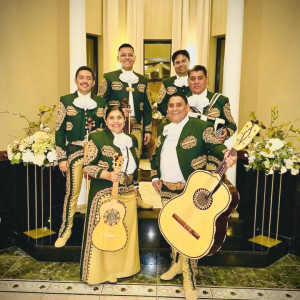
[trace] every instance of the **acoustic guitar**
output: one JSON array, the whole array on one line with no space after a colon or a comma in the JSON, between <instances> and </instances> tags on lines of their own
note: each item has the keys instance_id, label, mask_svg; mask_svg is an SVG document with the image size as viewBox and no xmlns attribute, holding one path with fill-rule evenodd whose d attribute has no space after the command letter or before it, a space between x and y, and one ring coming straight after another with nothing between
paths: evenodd
<instances>
[{"instance_id":1,"label":"acoustic guitar","mask_svg":"<svg viewBox=\"0 0 300 300\"><path fill-rule=\"evenodd\" d=\"M167 202L160 212L159 219L159 224L160 230L166 241L178 251L184 255L191 258L198 259L204 256L214 254L222 245L225 239L229 216L238 204L238 197L231 197L230 189L221 180L227 168L225 158L219 166L216 171L212 172L203 170L196 171L191 174L188 179L184 191ZM259 131L260 127L248 121L235 140L231 149L228 155L235 155L237 151L242 149L248 145L253 138Z\"/></svg>"},{"instance_id":2,"label":"acoustic guitar","mask_svg":"<svg viewBox=\"0 0 300 300\"><path fill-rule=\"evenodd\" d=\"M99 249L104 251L113 252L121 250L126 244L128 239L126 226L124 222L124 218L126 213L126 208L124 204L118 199L118 190L119 182L113 182L111 197L111 199L100 204L99 213L100 219L95 227L92 234L92 241L95 247ZM123 162L123 158L120 154L116 153L114 157L114 170L119 172L122 168Z\"/></svg>"}]
</instances>

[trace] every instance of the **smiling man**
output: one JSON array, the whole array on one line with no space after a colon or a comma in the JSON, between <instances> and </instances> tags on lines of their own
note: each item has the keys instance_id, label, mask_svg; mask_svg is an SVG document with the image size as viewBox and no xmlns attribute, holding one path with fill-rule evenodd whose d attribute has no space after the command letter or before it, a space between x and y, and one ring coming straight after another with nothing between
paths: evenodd
<instances>
[{"instance_id":1,"label":"smiling man","mask_svg":"<svg viewBox=\"0 0 300 300\"><path fill-rule=\"evenodd\" d=\"M226 156L227 167L232 166L236 161L236 156L228 156L224 153L228 151L225 146L218 141L213 128L209 122L203 121L197 118L189 118L188 113L190 108L185 95L175 93L169 98L167 111L169 120L165 120L158 128L157 132L156 149L151 162L152 185L161 198L163 206L169 200L183 192L185 186L188 178L195 170L203 170L206 166L208 153L214 154L220 161ZM170 269L159 277L163 280L171 280L178 274L183 273L183 285L185 292L185 298L188 300L197 300L196 287L197 260L188 258L180 254L172 247L172 263Z\"/></svg>"},{"instance_id":2,"label":"smiling man","mask_svg":"<svg viewBox=\"0 0 300 300\"><path fill-rule=\"evenodd\" d=\"M71 235L71 231L75 212L80 191L83 174L83 147L87 140L87 129L88 121L91 126L91 130L96 129L102 126L104 122L104 118L105 103L104 99L91 93L91 90L95 83L93 71L89 67L83 66L76 71L74 82L77 86L77 92L61 97L57 113L55 133L56 149L58 159L59 169L66 174L66 192L63 209L62 223L57 239L55 243L55 247L63 247Z\"/></svg>"},{"instance_id":3,"label":"smiling man","mask_svg":"<svg viewBox=\"0 0 300 300\"><path fill-rule=\"evenodd\" d=\"M163 80L163 81L159 91L158 100L158 109L165 117L167 112L167 104L168 100L172 94L178 92L187 96L191 95L190 94L190 90L188 84L188 72L190 60L190 56L187 50L179 50L174 52L172 56L172 61L176 74L175 76Z\"/></svg>"},{"instance_id":4,"label":"smiling man","mask_svg":"<svg viewBox=\"0 0 300 300\"><path fill-rule=\"evenodd\" d=\"M143 142L146 146L151 140L152 109L149 102L150 92L147 79L144 76L133 71L133 66L136 59L134 48L129 44L123 44L119 47L117 59L121 65L121 69L104 74L104 78L101 83L99 88L98 95L102 96L106 101L107 106L118 105L122 107L126 117L127 127L127 131L135 135L138 141L138 157L141 157ZM146 203L138 196L138 206L142 208L148 209L152 208L152 205Z\"/></svg>"}]
</instances>

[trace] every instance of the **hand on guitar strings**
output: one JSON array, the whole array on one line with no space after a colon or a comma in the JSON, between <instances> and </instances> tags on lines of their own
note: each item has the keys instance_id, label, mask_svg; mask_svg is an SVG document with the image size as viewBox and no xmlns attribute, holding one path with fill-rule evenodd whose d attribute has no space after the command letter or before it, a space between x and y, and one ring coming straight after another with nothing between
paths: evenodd
<instances>
[{"instance_id":1,"label":"hand on guitar strings","mask_svg":"<svg viewBox=\"0 0 300 300\"><path fill-rule=\"evenodd\" d=\"M61 172L67 172L69 169L69 165L68 161L63 161L59 162L59 168Z\"/></svg>"},{"instance_id":2,"label":"hand on guitar strings","mask_svg":"<svg viewBox=\"0 0 300 300\"><path fill-rule=\"evenodd\" d=\"M160 195L161 193L162 181L160 180L156 180L152 182L152 185L157 193L158 194Z\"/></svg>"},{"instance_id":3,"label":"hand on guitar strings","mask_svg":"<svg viewBox=\"0 0 300 300\"><path fill-rule=\"evenodd\" d=\"M229 155L230 150L228 148L224 154L224 158L226 162L227 168L228 168L232 167L236 162L237 160L237 156L236 152L234 155Z\"/></svg>"}]
</instances>

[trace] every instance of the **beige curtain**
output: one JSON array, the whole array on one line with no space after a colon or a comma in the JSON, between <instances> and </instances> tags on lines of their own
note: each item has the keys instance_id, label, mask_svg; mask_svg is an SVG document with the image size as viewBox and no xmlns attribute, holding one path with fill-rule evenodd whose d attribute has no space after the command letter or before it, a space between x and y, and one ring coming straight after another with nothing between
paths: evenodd
<instances>
[{"instance_id":1,"label":"beige curtain","mask_svg":"<svg viewBox=\"0 0 300 300\"><path fill-rule=\"evenodd\" d=\"M191 58L191 67L196 64L202 64L207 66L208 62L210 31L211 0L173 0L173 15L172 38L172 53L180 49L186 49L189 51ZM173 67L172 68L171 75L175 74Z\"/></svg>"},{"instance_id":2,"label":"beige curtain","mask_svg":"<svg viewBox=\"0 0 300 300\"><path fill-rule=\"evenodd\" d=\"M136 55L136 61L134 66L134 70L142 75L144 72L143 68L144 64L144 13L143 15L144 9L144 0L127 0L127 41L134 47Z\"/></svg>"},{"instance_id":3,"label":"beige curtain","mask_svg":"<svg viewBox=\"0 0 300 300\"><path fill-rule=\"evenodd\" d=\"M103 59L103 71L104 73L112 71L118 68L117 56L119 44L119 0L103 0Z\"/></svg>"}]
</instances>

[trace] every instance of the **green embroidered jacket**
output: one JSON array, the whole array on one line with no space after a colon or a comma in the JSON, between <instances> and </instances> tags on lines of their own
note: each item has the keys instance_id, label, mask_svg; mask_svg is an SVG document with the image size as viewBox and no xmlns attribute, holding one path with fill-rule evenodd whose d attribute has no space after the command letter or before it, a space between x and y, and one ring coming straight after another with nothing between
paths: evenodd
<instances>
[{"instance_id":1,"label":"green embroidered jacket","mask_svg":"<svg viewBox=\"0 0 300 300\"><path fill-rule=\"evenodd\" d=\"M100 175L104 169L110 172L114 170L113 167L113 157L116 152L121 154L121 150L113 144L114 136L112 132L108 128L103 129L99 129L89 135L89 141L87 145L85 150L84 161L84 172L92 177L91 186L91 190L95 189L95 191L101 189L107 188L112 186L112 182L104 179L100 179ZM136 137L130 134L124 133L132 138L132 147L129 149L131 152L137 167L133 175L133 180L134 184L137 184L138 170L139 160L137 155L138 151L138 143Z\"/></svg>"},{"instance_id":2,"label":"green embroidered jacket","mask_svg":"<svg viewBox=\"0 0 300 300\"><path fill-rule=\"evenodd\" d=\"M181 171L185 180L196 170L205 169L209 154L215 157L219 160L215 161L216 167L224 157L224 150L227 149L224 145L219 143L213 128L210 123L196 118L190 118L183 128L176 147L176 150ZM157 132L156 147L155 152L152 157L151 166L151 177L161 179L160 162L161 152L166 138L163 134L164 126L170 123L169 121L163 121L158 128Z\"/></svg>"},{"instance_id":3,"label":"green embroidered jacket","mask_svg":"<svg viewBox=\"0 0 300 300\"><path fill-rule=\"evenodd\" d=\"M191 92L189 88L189 87L184 86L182 87L178 87L174 85L174 81L176 80L177 76L176 76L171 77L166 79L163 79L162 84L159 91L158 98L158 109L162 114L162 115L166 116L167 112L167 104L169 99L171 95L177 92L181 93L187 96L187 97L191 96Z\"/></svg>"},{"instance_id":4,"label":"green embroidered jacket","mask_svg":"<svg viewBox=\"0 0 300 300\"><path fill-rule=\"evenodd\" d=\"M134 109L135 117L138 123L142 124L141 122L143 121L143 125L145 129L145 133L151 133L152 116L152 112L151 107L149 102L150 96L150 91L148 87L148 80L143 76L135 72L134 73L139 79L138 83L132 84L132 88L134 89L133 93ZM119 68L119 70L107 73L104 74L104 78L101 83L99 89L98 94L105 99L107 106L116 104L121 105L123 97L129 102L129 91L125 89L129 87L128 83L121 81L119 77L122 72Z\"/></svg>"},{"instance_id":5,"label":"green embroidered jacket","mask_svg":"<svg viewBox=\"0 0 300 300\"><path fill-rule=\"evenodd\" d=\"M73 103L74 99L78 97L77 90L75 93L64 96L60 98L57 114L55 131L56 151L57 152L58 162L60 162L68 159L68 156L76 150L82 149L82 145L71 145L74 147L70 147L72 142L78 142L83 141L87 133L86 124L87 119L90 118L95 122L92 130L99 128L103 126L104 120L105 103L104 99L91 93L91 98L97 103L97 107L93 109L84 111L86 110L76 107Z\"/></svg>"}]
</instances>

